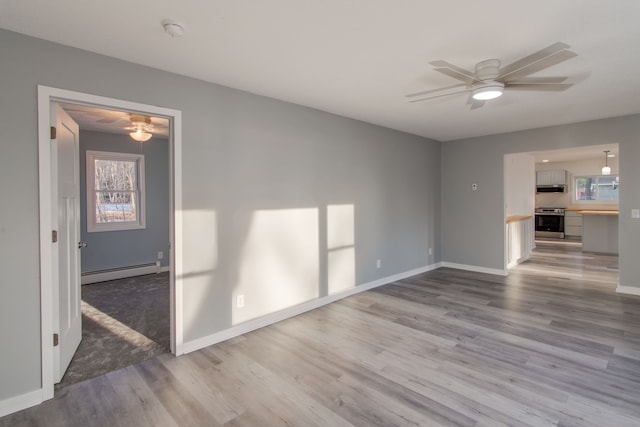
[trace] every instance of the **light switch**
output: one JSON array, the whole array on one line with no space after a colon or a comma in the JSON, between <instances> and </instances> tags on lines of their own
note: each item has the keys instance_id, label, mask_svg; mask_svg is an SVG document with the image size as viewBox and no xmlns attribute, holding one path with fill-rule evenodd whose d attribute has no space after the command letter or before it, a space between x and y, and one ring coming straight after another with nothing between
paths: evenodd
<instances>
[{"instance_id":1,"label":"light switch","mask_svg":"<svg viewBox=\"0 0 640 427\"><path fill-rule=\"evenodd\" d=\"M635 219L640 219L640 209L632 209L631 212L631 217Z\"/></svg>"}]
</instances>

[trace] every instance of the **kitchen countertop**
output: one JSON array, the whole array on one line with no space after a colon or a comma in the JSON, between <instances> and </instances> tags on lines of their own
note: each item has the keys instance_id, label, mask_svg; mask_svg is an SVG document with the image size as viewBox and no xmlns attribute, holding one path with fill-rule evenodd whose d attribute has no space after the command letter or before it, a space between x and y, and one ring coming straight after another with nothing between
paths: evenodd
<instances>
[{"instance_id":1,"label":"kitchen countertop","mask_svg":"<svg viewBox=\"0 0 640 427\"><path fill-rule=\"evenodd\" d=\"M568 207L564 209L566 210L564 211L581 211L598 212L602 211L613 212L618 212L618 208L604 207Z\"/></svg>"},{"instance_id":2,"label":"kitchen countertop","mask_svg":"<svg viewBox=\"0 0 640 427\"><path fill-rule=\"evenodd\" d=\"M506 223L509 223L522 221L527 220L532 218L532 216L530 215L513 215L515 216L510 216L506 218Z\"/></svg>"},{"instance_id":3,"label":"kitchen countertop","mask_svg":"<svg viewBox=\"0 0 640 427\"><path fill-rule=\"evenodd\" d=\"M578 214L583 215L597 215L614 216L618 216L620 211L616 210L582 210L577 212Z\"/></svg>"}]
</instances>

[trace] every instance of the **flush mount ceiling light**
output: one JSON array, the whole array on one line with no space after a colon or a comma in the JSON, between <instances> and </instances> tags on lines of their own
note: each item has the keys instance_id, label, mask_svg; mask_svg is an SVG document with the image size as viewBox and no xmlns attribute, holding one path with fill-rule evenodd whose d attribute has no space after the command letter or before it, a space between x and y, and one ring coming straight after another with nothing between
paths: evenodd
<instances>
[{"instance_id":1,"label":"flush mount ceiling light","mask_svg":"<svg viewBox=\"0 0 640 427\"><path fill-rule=\"evenodd\" d=\"M610 150L604 150L605 156L605 166L602 167L602 175L610 175L611 173L611 169L608 165L608 159Z\"/></svg>"},{"instance_id":2,"label":"flush mount ceiling light","mask_svg":"<svg viewBox=\"0 0 640 427\"><path fill-rule=\"evenodd\" d=\"M503 94L504 90L504 83L496 81L493 81L488 83L477 89L473 90L472 95L473 99L482 101L494 99L499 97Z\"/></svg>"},{"instance_id":3,"label":"flush mount ceiling light","mask_svg":"<svg viewBox=\"0 0 640 427\"><path fill-rule=\"evenodd\" d=\"M170 19L166 19L161 22L161 24L164 29L164 31L172 37L181 37L184 32L184 26L178 22L174 20Z\"/></svg>"},{"instance_id":4,"label":"flush mount ceiling light","mask_svg":"<svg viewBox=\"0 0 640 427\"><path fill-rule=\"evenodd\" d=\"M151 124L151 117L137 114L131 114L130 120L131 122L131 126L125 129L133 131L128 134L132 139L140 143L148 141L153 135L151 132L153 130L153 126Z\"/></svg>"}]
</instances>

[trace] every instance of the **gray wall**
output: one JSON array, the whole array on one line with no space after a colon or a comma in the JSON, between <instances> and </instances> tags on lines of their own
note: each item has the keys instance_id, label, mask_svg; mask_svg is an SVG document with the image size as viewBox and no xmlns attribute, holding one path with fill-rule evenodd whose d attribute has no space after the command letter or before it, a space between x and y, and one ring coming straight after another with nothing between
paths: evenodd
<instances>
[{"instance_id":1,"label":"gray wall","mask_svg":"<svg viewBox=\"0 0 640 427\"><path fill-rule=\"evenodd\" d=\"M161 266L169 266L170 203L169 198L169 154L168 139L154 138L143 144L133 141L129 136L82 130L81 128L80 135L81 227L81 239L89 245L82 252L81 264L83 273L156 262L158 251L164 251L164 257L161 261ZM86 150L143 154L145 159L146 225L145 229L87 233L86 196Z\"/></svg>"},{"instance_id":2,"label":"gray wall","mask_svg":"<svg viewBox=\"0 0 640 427\"><path fill-rule=\"evenodd\" d=\"M0 341L3 345L0 373L0 401L40 388L40 318L38 248L37 84L182 110L183 120L184 293L185 341L193 340L228 328L234 321L230 303L247 266L258 262L246 248L246 237L255 235L255 215L260 212L296 212L315 213L318 223L295 238L298 245L308 237L318 242L316 266L307 266L318 272L316 293L319 297L328 292L326 211L330 205L352 205L354 272L357 285L440 261L440 143L306 108L262 97L0 30L0 110L2 199L11 202L0 204L0 269L3 281L0 302ZM268 274L260 285L271 296L289 296L281 291L280 278L287 271ZM260 295L246 292L247 311ZM277 265L287 265L287 251L278 252ZM265 244L287 246L276 235ZM305 274L293 263L288 263L292 274ZM376 269L375 259L382 259L382 269ZM434 247L434 256L428 256L428 247Z\"/></svg>"},{"instance_id":3,"label":"gray wall","mask_svg":"<svg viewBox=\"0 0 640 427\"><path fill-rule=\"evenodd\" d=\"M505 172L504 176L505 184L505 204L506 216L521 215L533 215L535 207L535 188L536 182L535 159L531 154L510 154L505 156Z\"/></svg>"},{"instance_id":4,"label":"gray wall","mask_svg":"<svg viewBox=\"0 0 640 427\"><path fill-rule=\"evenodd\" d=\"M504 251L504 215L503 158L505 154L613 143L618 143L620 148L619 161L621 182L620 197L619 239L620 249L620 285L640 287L640 264L636 261L640 249L640 220L631 220L631 209L640 207L640 172L640 115L629 116L467 139L444 143L442 147L442 257L444 261L497 269L503 269ZM472 193L470 185L474 182L478 183L479 190Z\"/></svg>"}]
</instances>

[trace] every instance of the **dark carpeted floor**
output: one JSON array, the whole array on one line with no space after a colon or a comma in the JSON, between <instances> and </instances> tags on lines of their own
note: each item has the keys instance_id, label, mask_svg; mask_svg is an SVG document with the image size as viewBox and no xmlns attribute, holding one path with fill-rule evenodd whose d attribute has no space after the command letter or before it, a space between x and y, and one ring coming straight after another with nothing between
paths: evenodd
<instances>
[{"instance_id":1,"label":"dark carpeted floor","mask_svg":"<svg viewBox=\"0 0 640 427\"><path fill-rule=\"evenodd\" d=\"M92 284L82 286L82 313L83 331L82 340L61 382L56 386L56 390L81 381L137 363L170 351L169 272Z\"/></svg>"}]
</instances>

